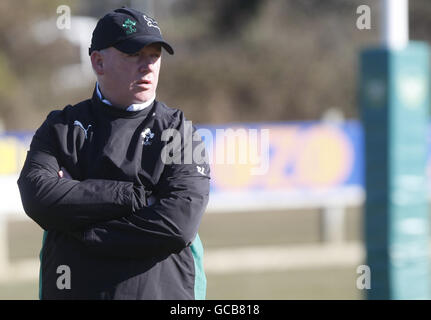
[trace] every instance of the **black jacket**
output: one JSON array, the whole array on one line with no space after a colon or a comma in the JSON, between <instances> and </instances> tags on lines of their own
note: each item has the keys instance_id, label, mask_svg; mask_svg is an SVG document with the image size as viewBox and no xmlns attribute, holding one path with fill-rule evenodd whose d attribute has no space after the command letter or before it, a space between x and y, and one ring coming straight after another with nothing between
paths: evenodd
<instances>
[{"instance_id":1,"label":"black jacket","mask_svg":"<svg viewBox=\"0 0 431 320\"><path fill-rule=\"evenodd\" d=\"M180 110L169 108L157 101L143 110L134 113L103 104L94 91L93 98L51 113L34 135L18 184L25 212L45 230L41 254L40 299L200 299L205 297L206 282L202 261L203 250L197 231L209 197L209 167L202 140ZM58 178L58 172L63 167L72 178ZM70 281L70 287L61 283L66 275ZM64 265L70 271L68 275L64 272Z\"/></svg>"}]
</instances>

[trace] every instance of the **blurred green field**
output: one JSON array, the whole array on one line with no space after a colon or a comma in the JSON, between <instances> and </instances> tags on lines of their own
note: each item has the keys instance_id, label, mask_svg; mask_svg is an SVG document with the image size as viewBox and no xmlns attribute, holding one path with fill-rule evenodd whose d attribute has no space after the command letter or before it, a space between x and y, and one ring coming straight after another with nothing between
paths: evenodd
<instances>
[{"instance_id":1,"label":"blurred green field","mask_svg":"<svg viewBox=\"0 0 431 320\"><path fill-rule=\"evenodd\" d=\"M358 276L356 272L356 265L349 266L322 267L314 266L305 269L273 270L215 273L207 273L208 286L207 299L352 299L363 299L363 291L356 289L356 280ZM300 244L308 244L319 243L321 239L320 221L321 217L318 210L302 210L298 211L257 212L222 214L208 214L204 216L199 234L206 250L233 248L255 246L290 246ZM10 243L10 258L12 262L33 257L37 258L40 249L42 233L38 226L30 222L10 222L8 226L8 235ZM36 279L31 281L11 282L0 282L0 299L38 299L38 283ZM345 241L361 242L361 210L357 208L350 208L346 211L345 228Z\"/></svg>"},{"instance_id":2,"label":"blurred green field","mask_svg":"<svg viewBox=\"0 0 431 320\"><path fill-rule=\"evenodd\" d=\"M207 299L246 300L246 299L267 300L304 299L345 299L354 300L363 298L362 292L355 287L357 274L355 273L356 265L349 268L325 268L313 270L296 270L285 272L233 273L220 275L208 274ZM0 300L27 300L38 299L38 285L37 281L28 281L11 284L2 284L0 287Z\"/></svg>"}]
</instances>

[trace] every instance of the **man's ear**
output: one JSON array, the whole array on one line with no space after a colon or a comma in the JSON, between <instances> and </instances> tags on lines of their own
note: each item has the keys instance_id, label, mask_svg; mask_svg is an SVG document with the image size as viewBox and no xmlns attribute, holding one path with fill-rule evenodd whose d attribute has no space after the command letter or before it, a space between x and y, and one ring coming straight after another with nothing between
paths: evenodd
<instances>
[{"instance_id":1,"label":"man's ear","mask_svg":"<svg viewBox=\"0 0 431 320\"><path fill-rule=\"evenodd\" d=\"M90 56L91 62L93 69L97 75L103 75L104 73L104 55L99 51L93 51Z\"/></svg>"}]
</instances>

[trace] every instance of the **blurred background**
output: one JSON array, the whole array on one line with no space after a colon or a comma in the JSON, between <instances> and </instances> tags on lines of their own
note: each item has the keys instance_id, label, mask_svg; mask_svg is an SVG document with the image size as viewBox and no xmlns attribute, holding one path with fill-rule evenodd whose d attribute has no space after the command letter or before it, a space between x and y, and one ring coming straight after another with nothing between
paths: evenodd
<instances>
[{"instance_id":1,"label":"blurred background","mask_svg":"<svg viewBox=\"0 0 431 320\"><path fill-rule=\"evenodd\" d=\"M171 107L180 108L195 125L213 132L218 128L251 128L257 130L259 143L263 146L263 130L269 129L269 166L263 175L249 175L250 165L213 165L212 197L199 232L206 251L205 260L208 282L207 299L364 299L364 291L357 288L357 268L365 262L363 239L363 145L357 97L359 53L363 48L379 44L381 8L377 0L229 0L207 1L177 0L94 1L2 0L0 4L0 215L0 299L38 299L39 253L43 231L23 214L16 183L32 135L51 111L90 98L95 82L87 52L95 22L108 11L126 5L145 11L157 19L165 38L175 49L175 56L164 55L158 90L158 99ZM427 42L431 41L431 3L427 0L410 0L410 38ZM367 4L371 9L371 25L369 29L359 30L357 7ZM70 9L71 18L70 29L64 22L65 6Z\"/></svg>"}]
</instances>

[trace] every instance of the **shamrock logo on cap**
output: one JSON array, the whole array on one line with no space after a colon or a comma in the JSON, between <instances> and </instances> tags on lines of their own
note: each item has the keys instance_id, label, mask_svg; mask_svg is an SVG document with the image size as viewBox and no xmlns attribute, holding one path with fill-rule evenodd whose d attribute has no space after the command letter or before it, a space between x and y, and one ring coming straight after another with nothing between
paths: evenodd
<instances>
[{"instance_id":1,"label":"shamrock logo on cap","mask_svg":"<svg viewBox=\"0 0 431 320\"><path fill-rule=\"evenodd\" d=\"M135 29L136 21L132 21L132 20L128 18L123 24L122 27L123 27L128 30L126 30L126 34L130 34L136 32L136 27Z\"/></svg>"}]
</instances>

